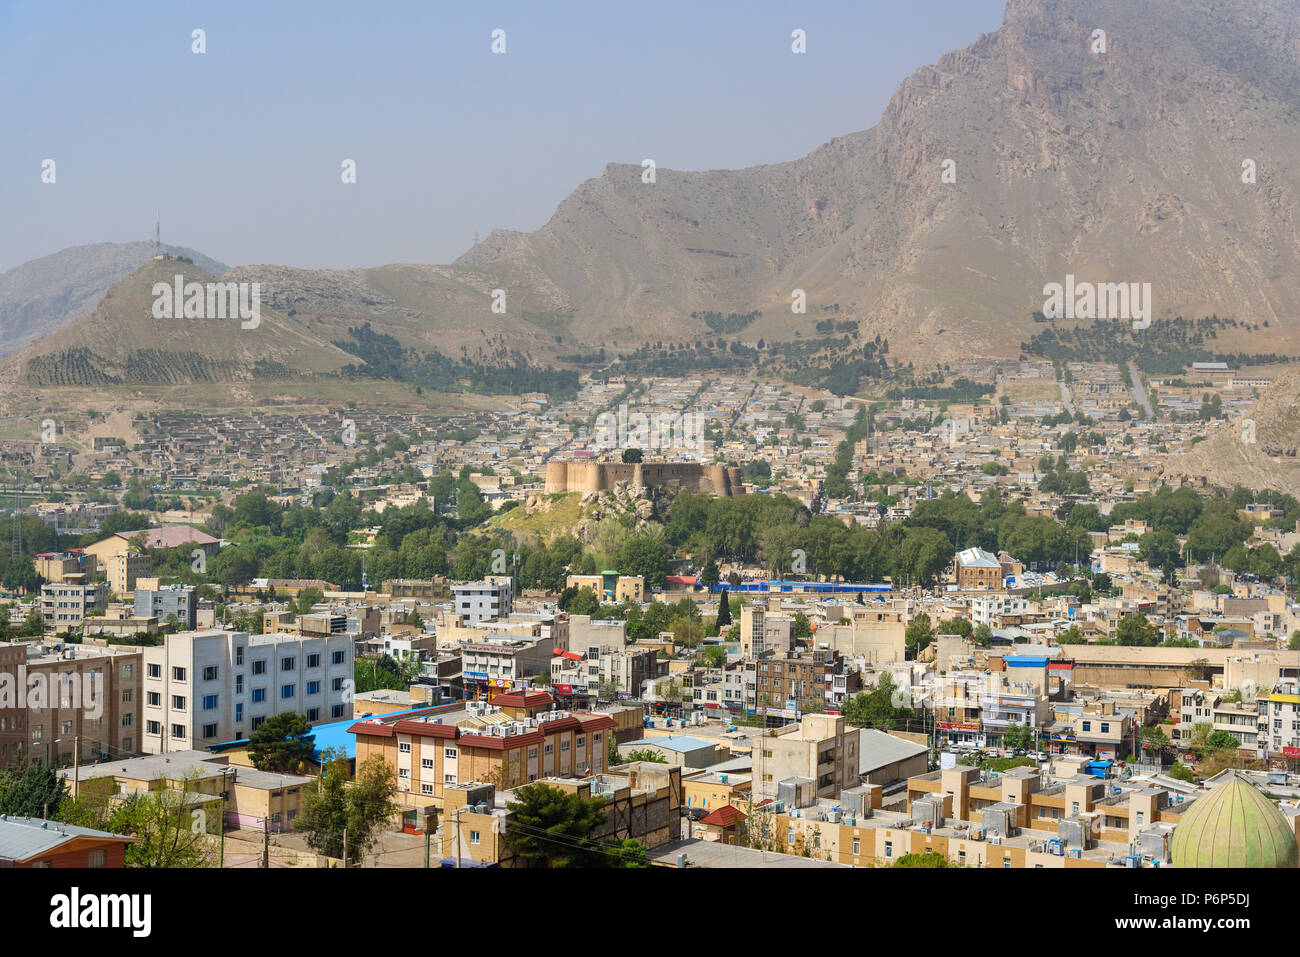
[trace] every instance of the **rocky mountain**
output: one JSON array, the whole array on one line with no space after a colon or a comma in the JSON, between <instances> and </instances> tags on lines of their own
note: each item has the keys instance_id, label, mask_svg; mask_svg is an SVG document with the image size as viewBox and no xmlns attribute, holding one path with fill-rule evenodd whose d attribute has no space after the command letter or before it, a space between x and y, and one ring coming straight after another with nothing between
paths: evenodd
<instances>
[{"instance_id":1,"label":"rocky mountain","mask_svg":"<svg viewBox=\"0 0 1300 957\"><path fill-rule=\"evenodd\" d=\"M639 165L612 164L561 202L551 220L532 234L497 230L450 266L396 265L364 270L318 271L276 266L242 266L225 278L263 283L267 302L282 313L321 324L324 339L371 320L409 348L434 348L456 360L479 361L512 349L544 363L579 348L658 341L688 343L718 334L746 342L815 337L818 320L855 321L864 337L886 336L892 355L924 365L971 356L1014 356L1035 330L1047 283L1150 283L1153 317L1228 315L1250 325L1231 345L1240 351L1300 354L1300 196L1300 6L1291 0L1008 0L1002 27L905 79L874 128L835 138L803 158L740 170L688 172L660 168L648 184ZM795 289L807 295L806 314L790 311Z\"/></svg>"},{"instance_id":2,"label":"rocky mountain","mask_svg":"<svg viewBox=\"0 0 1300 957\"><path fill-rule=\"evenodd\" d=\"M1260 396L1259 400L1241 417L1225 424L1205 440L1198 443L1184 454L1171 456L1166 465L1166 472L1194 480L1204 478L1209 484L1230 488L1238 484L1253 489L1273 489L1293 494L1300 485L1300 372L1291 372L1276 379Z\"/></svg>"},{"instance_id":3,"label":"rocky mountain","mask_svg":"<svg viewBox=\"0 0 1300 957\"><path fill-rule=\"evenodd\" d=\"M897 353L916 357L1015 354L1051 281L1152 283L1153 318L1217 314L1269 322L1269 331L1242 347L1294 352L1300 342L1300 290L1290 279L1300 266L1300 199L1300 7L1286 0L1143 0L1009 0L1002 28L905 79L875 129L835 139L801 160L735 171L683 172L659 169L654 184L643 184L640 166L610 165L603 176L580 185L545 226L531 234L497 232L457 262L457 269L514 291L534 310L573 315L569 328L579 339L689 337L708 334L690 312L764 312L741 337L806 335L829 306L889 338ZM792 290L807 292L808 314L791 316Z\"/></svg>"},{"instance_id":4,"label":"rocky mountain","mask_svg":"<svg viewBox=\"0 0 1300 957\"><path fill-rule=\"evenodd\" d=\"M0 275L0 356L11 354L43 336L60 329L73 319L91 312L110 288L154 256L154 245L150 242L104 243L71 247L26 263ZM188 248L167 246L168 254L189 258L207 273L219 276L228 270L227 266Z\"/></svg>"}]
</instances>

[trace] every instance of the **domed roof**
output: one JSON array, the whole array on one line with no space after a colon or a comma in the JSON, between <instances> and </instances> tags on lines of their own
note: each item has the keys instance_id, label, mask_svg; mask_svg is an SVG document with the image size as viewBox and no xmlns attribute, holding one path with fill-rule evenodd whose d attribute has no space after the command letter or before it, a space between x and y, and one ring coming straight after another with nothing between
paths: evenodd
<instances>
[{"instance_id":1,"label":"domed roof","mask_svg":"<svg viewBox=\"0 0 1300 957\"><path fill-rule=\"evenodd\" d=\"M1171 847L1172 863L1180 868L1228 867L1295 868L1300 866L1300 855L1295 834L1284 815L1254 786L1239 776L1233 775L1192 804L1175 827Z\"/></svg>"}]
</instances>

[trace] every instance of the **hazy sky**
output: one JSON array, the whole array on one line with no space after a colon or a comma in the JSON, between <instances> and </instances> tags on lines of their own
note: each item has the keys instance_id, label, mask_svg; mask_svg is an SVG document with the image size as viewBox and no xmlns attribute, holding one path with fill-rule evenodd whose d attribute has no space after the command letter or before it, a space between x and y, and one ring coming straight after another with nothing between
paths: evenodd
<instances>
[{"instance_id":1,"label":"hazy sky","mask_svg":"<svg viewBox=\"0 0 1300 957\"><path fill-rule=\"evenodd\" d=\"M799 158L834 136L872 127L903 77L1000 26L1004 0L882 0L616 3L462 2L203 2L0 0L0 271L71 245L152 238L155 215L161 212L164 242L190 246L229 264L280 263L306 267L372 266L390 262L450 262L493 228L536 230L576 186L614 161L693 170L740 167ZM357 163L357 184L341 183L341 163L350 157ZM806 30L807 54L791 53L791 31ZM492 30L506 30L506 54L491 53ZM190 52L195 28L206 30L206 54ZM56 183L40 182L45 159L55 160Z\"/></svg>"}]
</instances>

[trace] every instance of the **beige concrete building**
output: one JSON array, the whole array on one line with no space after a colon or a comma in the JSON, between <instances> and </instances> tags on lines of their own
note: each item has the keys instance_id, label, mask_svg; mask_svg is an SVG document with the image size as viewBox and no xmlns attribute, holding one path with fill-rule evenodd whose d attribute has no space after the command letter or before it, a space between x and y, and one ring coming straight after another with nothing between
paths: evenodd
<instances>
[{"instance_id":1,"label":"beige concrete building","mask_svg":"<svg viewBox=\"0 0 1300 957\"><path fill-rule=\"evenodd\" d=\"M811 714L805 715L799 722L777 730L776 736L760 734L753 741L753 772L755 800L776 799L780 782L792 778L810 778L817 796L831 796L858 783L859 736L856 730L847 731L842 715Z\"/></svg>"},{"instance_id":2,"label":"beige concrete building","mask_svg":"<svg viewBox=\"0 0 1300 957\"><path fill-rule=\"evenodd\" d=\"M53 643L0 643L0 766L35 758L58 764L72 764L75 754L83 760L139 751L139 718L142 657L139 648L57 645Z\"/></svg>"}]
</instances>

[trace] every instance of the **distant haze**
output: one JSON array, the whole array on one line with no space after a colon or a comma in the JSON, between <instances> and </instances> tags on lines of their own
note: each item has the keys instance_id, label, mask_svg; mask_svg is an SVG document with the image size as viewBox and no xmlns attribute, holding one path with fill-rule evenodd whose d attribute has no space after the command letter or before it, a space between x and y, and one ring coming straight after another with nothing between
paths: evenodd
<instances>
[{"instance_id":1,"label":"distant haze","mask_svg":"<svg viewBox=\"0 0 1300 957\"><path fill-rule=\"evenodd\" d=\"M149 0L114 9L86 1L57 4L9 0L0 6L0 104L7 126L0 144L0 272L76 244L148 240L160 212L164 238L233 264L272 263L318 268L451 262L496 227L527 231L543 226L566 195L613 162L692 170L741 167L797 159L833 137L874 126L901 78L1002 24L1003 0L927 0L918 3L842 2L618 5L598 3L461 5L316 3L308 13L258 1L186 6ZM792 54L790 34L795 27L807 31L807 54ZM343 159L357 161L357 185L339 182ZM491 32L506 30L506 55L491 54ZM206 54L191 53L191 31L206 30ZM41 183L41 163L55 159L57 183Z\"/></svg>"}]
</instances>

